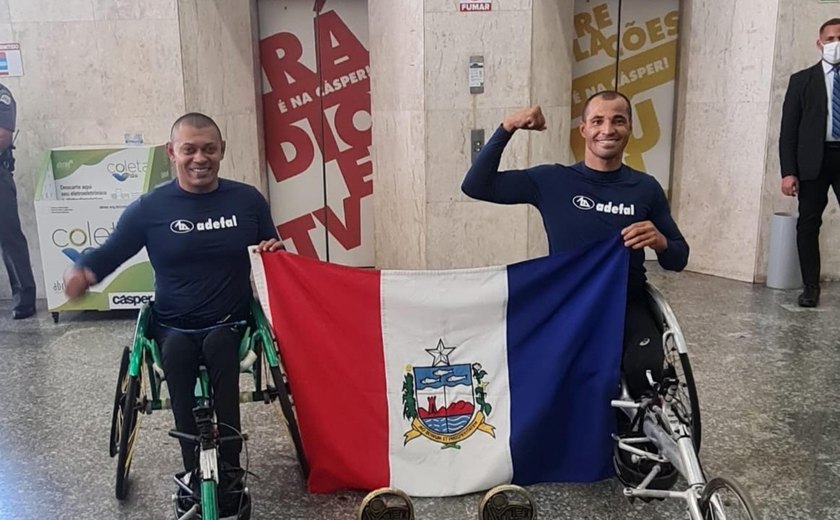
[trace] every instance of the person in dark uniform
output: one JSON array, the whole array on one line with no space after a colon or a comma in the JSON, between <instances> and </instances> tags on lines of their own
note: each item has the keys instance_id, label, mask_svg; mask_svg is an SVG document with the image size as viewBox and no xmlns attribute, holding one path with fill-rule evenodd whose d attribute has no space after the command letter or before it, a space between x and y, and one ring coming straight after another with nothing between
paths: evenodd
<instances>
[{"instance_id":1,"label":"person in dark uniform","mask_svg":"<svg viewBox=\"0 0 840 520\"><path fill-rule=\"evenodd\" d=\"M16 103L11 93L4 85L0 84L0 248L10 283L13 297L13 305L12 315L13 319L23 319L33 316L36 312L35 302L36 288L26 238L22 232L17 203L17 192L13 177L15 161L13 155L13 136L16 124Z\"/></svg>"},{"instance_id":2,"label":"person in dark uniform","mask_svg":"<svg viewBox=\"0 0 840 520\"><path fill-rule=\"evenodd\" d=\"M792 75L784 100L779 145L782 181L781 190L785 196L798 196L799 214L797 225L797 246L804 289L797 300L801 307L817 307L820 295L820 263L819 234L823 214L828 201L828 190L830 186L840 202L840 18L832 18L821 25L817 46L822 55L821 62Z\"/></svg>"}]
</instances>

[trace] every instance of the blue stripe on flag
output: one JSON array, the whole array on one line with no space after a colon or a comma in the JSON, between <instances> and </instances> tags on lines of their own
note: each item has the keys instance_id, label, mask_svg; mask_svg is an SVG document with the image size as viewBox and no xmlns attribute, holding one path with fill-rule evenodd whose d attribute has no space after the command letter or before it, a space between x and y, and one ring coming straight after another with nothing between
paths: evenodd
<instances>
[{"instance_id":1,"label":"blue stripe on flag","mask_svg":"<svg viewBox=\"0 0 840 520\"><path fill-rule=\"evenodd\" d=\"M524 484L552 481L591 482L611 476L612 433L615 427L615 415L608 402L617 395L622 347L629 253L618 237L576 252L555 254L549 257L515 264L508 267L509 298L507 316L508 365L511 397L511 433L510 444L514 470L513 483Z\"/></svg>"}]
</instances>

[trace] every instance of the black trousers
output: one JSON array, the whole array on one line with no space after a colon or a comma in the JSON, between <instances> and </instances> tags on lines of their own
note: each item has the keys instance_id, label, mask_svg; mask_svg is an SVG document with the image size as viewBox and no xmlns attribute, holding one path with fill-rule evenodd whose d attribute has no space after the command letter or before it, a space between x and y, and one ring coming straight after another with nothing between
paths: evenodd
<instances>
[{"instance_id":1,"label":"black trousers","mask_svg":"<svg viewBox=\"0 0 840 520\"><path fill-rule=\"evenodd\" d=\"M198 431L192 411L196 403L194 394L199 365L203 363L207 368L213 390L213 404L221 436L237 435L233 429L241 431L239 405L239 347L243 334L242 328L237 326L217 328L205 333L189 334L179 332L154 324L152 330L152 335L161 347L162 361L177 431L196 435ZM242 446L241 441L225 441L219 448L221 461L237 468L241 465L239 457ZM198 467L197 445L181 439L180 445L185 470L190 471Z\"/></svg>"},{"instance_id":2,"label":"black trousers","mask_svg":"<svg viewBox=\"0 0 840 520\"><path fill-rule=\"evenodd\" d=\"M828 191L830 186L833 190L836 198L840 201L840 144L831 146L827 144L820 173L817 179L809 181L800 180L798 197L799 207L799 215L797 223L797 246L803 283L807 285L819 285L821 266L820 262L819 235L823 214L828 202Z\"/></svg>"},{"instance_id":3,"label":"black trousers","mask_svg":"<svg viewBox=\"0 0 840 520\"><path fill-rule=\"evenodd\" d=\"M662 328L653 310L653 303L646 291L630 289L628 293L625 318L624 343L622 362L622 373L631 395L637 397L650 388L646 375L646 371L650 370L655 381L661 381L664 361L664 352L662 342Z\"/></svg>"},{"instance_id":4,"label":"black trousers","mask_svg":"<svg viewBox=\"0 0 840 520\"><path fill-rule=\"evenodd\" d=\"M12 290L14 310L23 311L35 307L36 288L26 239L22 231L18 212L17 199L17 193L12 172L0 167L0 248Z\"/></svg>"}]
</instances>

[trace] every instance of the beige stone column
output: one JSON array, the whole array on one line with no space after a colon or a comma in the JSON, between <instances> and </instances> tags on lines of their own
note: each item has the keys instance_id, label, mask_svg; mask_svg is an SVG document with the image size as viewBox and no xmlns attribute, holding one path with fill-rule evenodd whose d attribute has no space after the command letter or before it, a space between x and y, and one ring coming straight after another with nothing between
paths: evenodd
<instances>
[{"instance_id":1,"label":"beige stone column","mask_svg":"<svg viewBox=\"0 0 840 520\"><path fill-rule=\"evenodd\" d=\"M778 0L746 0L735 2L720 2L716 0L684 0L681 5L680 45L677 103L677 127L674 144L672 199L673 212L691 248L688 270L752 282L760 246L758 238L761 221L761 196L768 150L774 50L777 44L776 36Z\"/></svg>"},{"instance_id":2,"label":"beige stone column","mask_svg":"<svg viewBox=\"0 0 840 520\"><path fill-rule=\"evenodd\" d=\"M531 104L540 104L547 119L547 130L531 139L528 160L529 164L552 163L568 164L574 162L569 141L571 118L571 87L574 58L572 46L575 37L572 19L575 8L575 0L535 0L533 4L531 90ZM531 258L548 254L548 244L541 216L535 208L528 207L528 218L527 256Z\"/></svg>"}]
</instances>

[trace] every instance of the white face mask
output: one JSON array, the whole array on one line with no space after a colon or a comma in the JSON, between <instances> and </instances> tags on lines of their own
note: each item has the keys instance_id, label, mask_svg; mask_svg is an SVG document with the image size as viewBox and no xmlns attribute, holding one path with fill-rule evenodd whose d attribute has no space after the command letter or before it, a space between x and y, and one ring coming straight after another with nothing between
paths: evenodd
<instances>
[{"instance_id":1,"label":"white face mask","mask_svg":"<svg viewBox=\"0 0 840 520\"><path fill-rule=\"evenodd\" d=\"M828 63L834 65L840 63L840 41L834 41L823 44L822 49L822 59Z\"/></svg>"}]
</instances>

